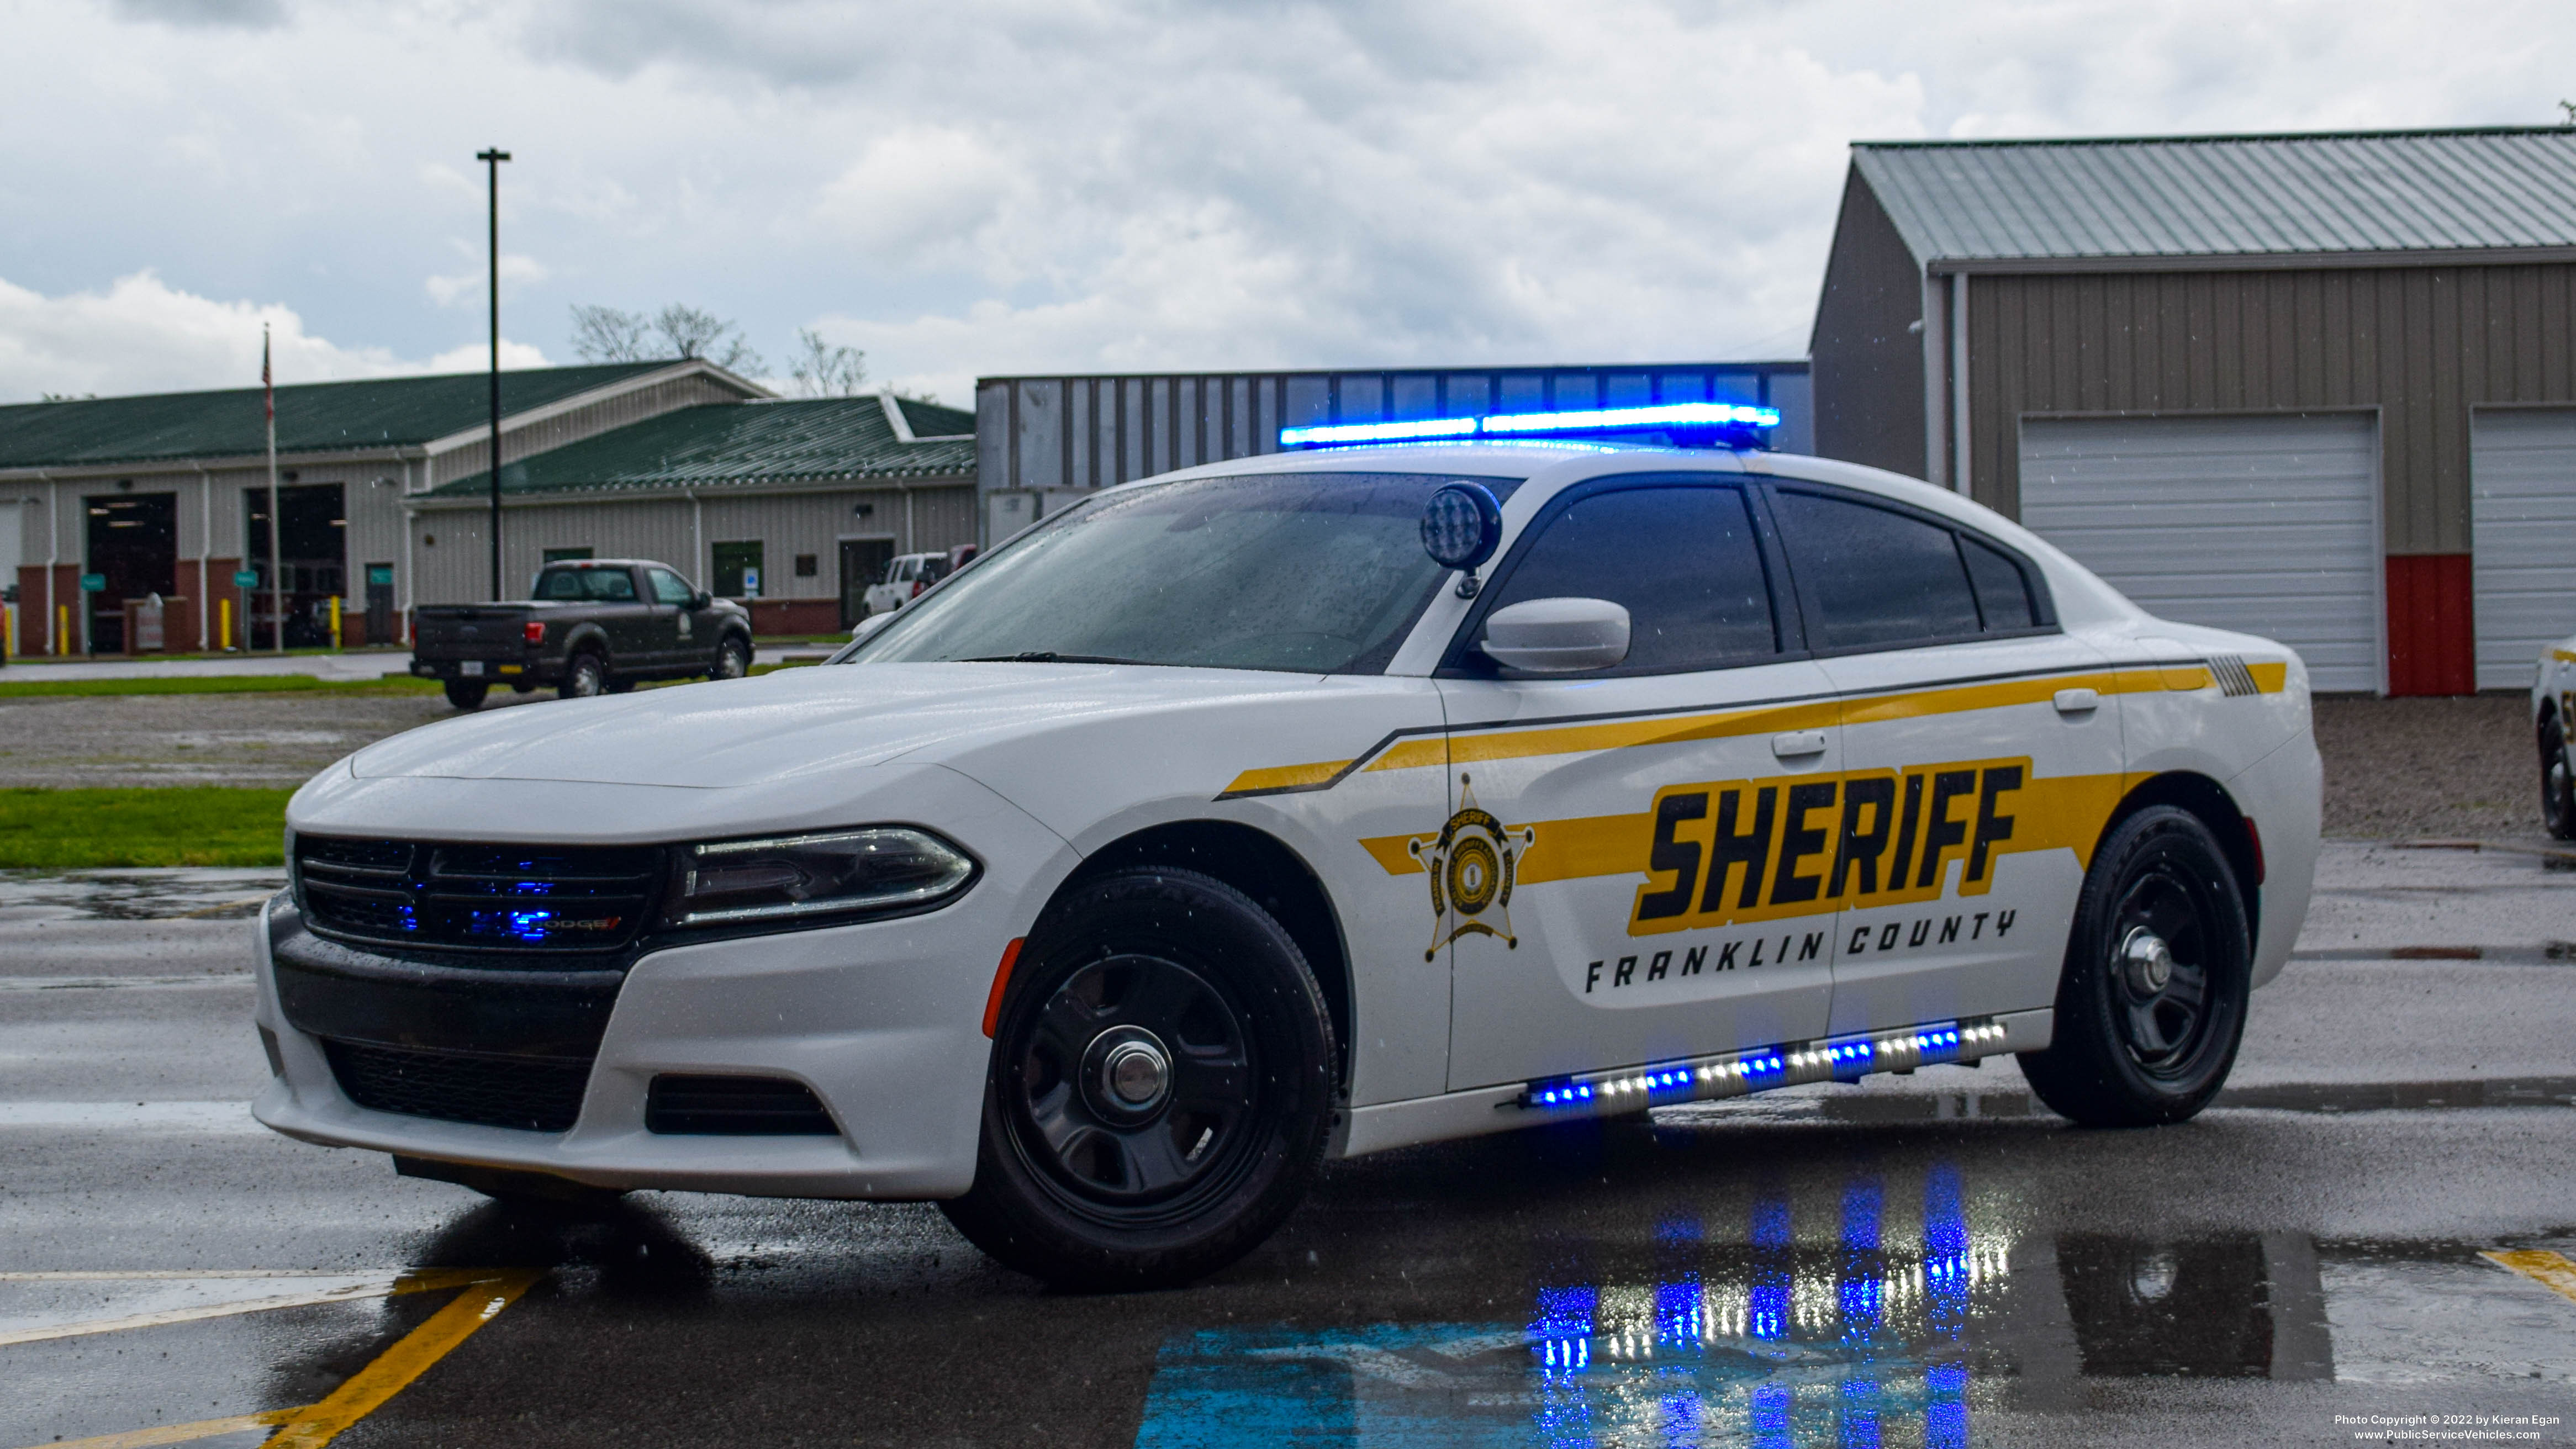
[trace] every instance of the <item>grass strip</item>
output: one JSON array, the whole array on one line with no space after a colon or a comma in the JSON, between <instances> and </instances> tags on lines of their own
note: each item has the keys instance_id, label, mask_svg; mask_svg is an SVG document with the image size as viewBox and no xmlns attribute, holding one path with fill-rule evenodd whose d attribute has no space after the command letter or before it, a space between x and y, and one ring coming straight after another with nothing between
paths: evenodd
<instances>
[{"instance_id":1,"label":"grass strip","mask_svg":"<svg viewBox=\"0 0 2576 1449\"><path fill-rule=\"evenodd\" d=\"M67 869L198 866L250 867L282 864L283 811L291 789L212 786L62 789L0 788L0 868Z\"/></svg>"},{"instance_id":2,"label":"grass strip","mask_svg":"<svg viewBox=\"0 0 2576 1449\"><path fill-rule=\"evenodd\" d=\"M143 677L139 678L0 679L0 699L69 696L190 695L262 693L316 693L344 697L403 696L439 693L439 682L398 674L378 680L325 680L308 674Z\"/></svg>"}]
</instances>

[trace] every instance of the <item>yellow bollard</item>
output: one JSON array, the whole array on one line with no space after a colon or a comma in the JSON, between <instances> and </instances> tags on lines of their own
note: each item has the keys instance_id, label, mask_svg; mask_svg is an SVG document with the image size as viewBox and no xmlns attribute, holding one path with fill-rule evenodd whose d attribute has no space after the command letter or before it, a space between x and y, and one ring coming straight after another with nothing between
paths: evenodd
<instances>
[{"instance_id":1,"label":"yellow bollard","mask_svg":"<svg viewBox=\"0 0 2576 1449\"><path fill-rule=\"evenodd\" d=\"M57 605L57 625L55 633L55 653L59 656L68 656L70 652L70 618L68 605Z\"/></svg>"},{"instance_id":2,"label":"yellow bollard","mask_svg":"<svg viewBox=\"0 0 2576 1449\"><path fill-rule=\"evenodd\" d=\"M219 650L229 651L233 648L232 635L232 601L228 598L219 599L219 625L216 636Z\"/></svg>"},{"instance_id":3,"label":"yellow bollard","mask_svg":"<svg viewBox=\"0 0 2576 1449\"><path fill-rule=\"evenodd\" d=\"M329 596L330 631L333 651L339 651L342 647L342 600L340 596Z\"/></svg>"}]
</instances>

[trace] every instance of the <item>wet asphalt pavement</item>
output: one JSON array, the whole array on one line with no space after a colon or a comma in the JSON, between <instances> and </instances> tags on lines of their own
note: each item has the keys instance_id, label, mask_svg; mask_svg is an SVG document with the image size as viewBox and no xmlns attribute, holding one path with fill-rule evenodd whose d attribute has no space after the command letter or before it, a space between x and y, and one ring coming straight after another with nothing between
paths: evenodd
<instances>
[{"instance_id":1,"label":"wet asphalt pavement","mask_svg":"<svg viewBox=\"0 0 2576 1449\"><path fill-rule=\"evenodd\" d=\"M2194 1124L2142 1133L2077 1132L2033 1105L2009 1062L1710 1105L1339 1163L1289 1227L1244 1264L1188 1291L1066 1298L986 1262L929 1208L637 1193L604 1218L509 1214L459 1188L396 1177L382 1156L314 1149L265 1134L243 1108L267 1072L249 1027L242 919L272 879L259 871L0 882L0 1449L109 1435L109 1443L421 1445L1841 1445L2566 1442L2576 1385L2576 877L2531 854L2333 847L2301 959L2261 994L2230 1094Z\"/></svg>"}]
</instances>

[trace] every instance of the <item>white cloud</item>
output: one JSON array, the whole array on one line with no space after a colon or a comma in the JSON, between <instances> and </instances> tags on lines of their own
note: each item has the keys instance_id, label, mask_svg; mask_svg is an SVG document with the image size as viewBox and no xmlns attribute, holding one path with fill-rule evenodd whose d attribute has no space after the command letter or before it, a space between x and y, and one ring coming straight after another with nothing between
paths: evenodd
<instances>
[{"instance_id":1,"label":"white cloud","mask_svg":"<svg viewBox=\"0 0 2576 1449\"><path fill-rule=\"evenodd\" d=\"M1896 0L1406 0L1178 7L1142 0L967 0L932 8L833 0L389 0L339 7L231 0L228 24L182 28L171 0L22 0L0 56L0 214L79 220L12 233L6 267L16 285L67 303L152 269L213 297L278 297L357 357L432 357L458 342L460 315L481 298L485 146L500 143L503 240L535 267L504 291L506 326L562 353L570 304L709 306L774 357L808 324L868 349L874 375L958 391L978 371L1696 358L1798 350L1813 306L1851 139L1920 136L2117 134L2555 121L2576 7L2526 0L2471 7L2399 0L2359 7L2316 0L1965 0L1937 8ZM0 334L0 357L73 357L123 391L173 374L169 356ZM10 371L10 387L87 390L97 383Z\"/></svg>"},{"instance_id":2,"label":"white cloud","mask_svg":"<svg viewBox=\"0 0 2576 1449\"><path fill-rule=\"evenodd\" d=\"M449 275L432 275L423 279L426 292L441 307L453 306L460 298L480 305L483 301L490 270L488 264ZM545 268L530 257L504 252L500 257L499 270L503 283L542 282L549 274Z\"/></svg>"},{"instance_id":3,"label":"white cloud","mask_svg":"<svg viewBox=\"0 0 2576 1449\"><path fill-rule=\"evenodd\" d=\"M0 402L33 401L44 393L101 395L255 386L259 382L263 323L272 342L274 374L281 384L464 370L487 366L487 345L460 346L425 361L406 360L381 347L343 347L307 331L300 315L283 305L219 301L173 289L148 270L120 278L103 291L48 297L0 279ZM540 349L504 339L505 367L546 366Z\"/></svg>"}]
</instances>

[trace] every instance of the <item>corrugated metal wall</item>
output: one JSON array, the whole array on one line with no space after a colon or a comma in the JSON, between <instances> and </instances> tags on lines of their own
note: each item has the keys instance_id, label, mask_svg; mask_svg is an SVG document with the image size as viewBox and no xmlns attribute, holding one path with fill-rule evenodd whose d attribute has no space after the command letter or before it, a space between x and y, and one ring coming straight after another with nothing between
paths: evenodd
<instances>
[{"instance_id":1,"label":"corrugated metal wall","mask_svg":"<svg viewBox=\"0 0 2576 1449\"><path fill-rule=\"evenodd\" d=\"M1775 442L1783 451L1810 451L1813 415L1805 361L1541 368L1431 369L987 378L977 388L978 484L980 491L1090 489L1207 462L1276 452L1279 428L1309 424L1712 400L1769 403L1784 413Z\"/></svg>"},{"instance_id":2,"label":"corrugated metal wall","mask_svg":"<svg viewBox=\"0 0 2576 1449\"><path fill-rule=\"evenodd\" d=\"M2534 265L1971 277L1969 289L1973 496L2011 515L2019 506L2019 421L2025 414L2380 409L2386 547L2390 554L2466 554L2470 548L2470 409L2477 404L2576 401L2576 265Z\"/></svg>"},{"instance_id":3,"label":"corrugated metal wall","mask_svg":"<svg viewBox=\"0 0 2576 1449\"><path fill-rule=\"evenodd\" d=\"M1814 386L1814 452L1919 478L1926 473L1927 430L1924 403L1923 279L1921 270L1875 196L1855 171L1849 175L1811 339Z\"/></svg>"},{"instance_id":4,"label":"corrugated metal wall","mask_svg":"<svg viewBox=\"0 0 2576 1449\"><path fill-rule=\"evenodd\" d=\"M914 488L876 487L752 494L701 492L700 513L684 495L665 494L643 499L590 498L546 503L508 503L503 522L504 590L516 598L552 548L590 548L596 557L643 557L667 562L703 586L713 544L756 540L763 545L763 597L837 599L840 538L890 536L899 552L942 550L974 540L975 489L962 484ZM442 507L421 510L412 522L418 603L475 602L488 597L487 513L476 508ZM816 574L799 578L793 564L800 553L816 556Z\"/></svg>"}]
</instances>

